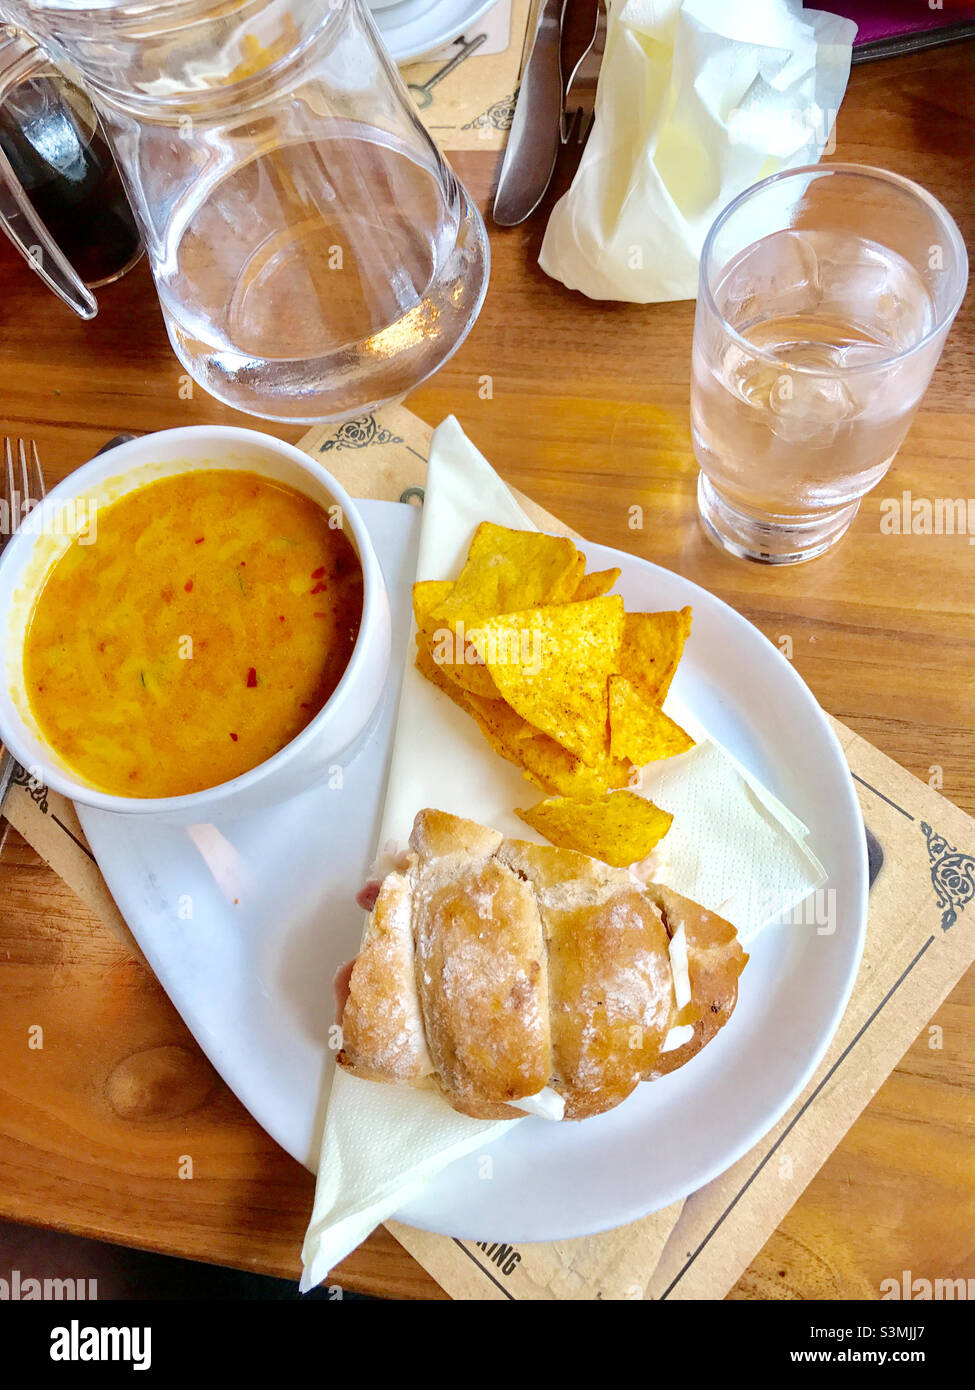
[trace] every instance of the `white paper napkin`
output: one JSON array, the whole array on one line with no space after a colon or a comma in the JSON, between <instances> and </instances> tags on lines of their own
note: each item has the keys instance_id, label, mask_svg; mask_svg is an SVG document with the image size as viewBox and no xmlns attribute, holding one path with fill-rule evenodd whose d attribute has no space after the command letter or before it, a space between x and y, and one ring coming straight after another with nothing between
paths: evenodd
<instances>
[{"instance_id":1,"label":"white paper napkin","mask_svg":"<svg viewBox=\"0 0 975 1390\"><path fill-rule=\"evenodd\" d=\"M784 913L826 880L822 866L804 845L806 827L736 763L674 699L665 706L699 742L695 750L645 771L642 792L675 814L675 822L661 846L666 869L660 876L670 887L727 916L748 940L769 920ZM336 1072L329 1101L314 1208L303 1251L302 1289L313 1287L375 1228L455 1159L500 1137L515 1121L479 1121L457 1114L438 1094L374 1083ZM380 841L406 845L417 810L434 807L480 821L508 835L545 842L514 815L514 807L531 805L541 795L514 767L492 752L472 720L414 669L412 643L402 686ZM416 578L449 578L459 572L478 522L485 520L516 528L538 530L452 416L434 432L430 453Z\"/></svg>"},{"instance_id":2,"label":"white paper napkin","mask_svg":"<svg viewBox=\"0 0 975 1390\"><path fill-rule=\"evenodd\" d=\"M299 1288L304 1293L321 1282L335 1265L448 1164L479 1146L487 1145L519 1121L479 1122L452 1110L436 1092L376 1084L336 1069L329 1101L313 1213L302 1250L303 1269Z\"/></svg>"},{"instance_id":3,"label":"white paper napkin","mask_svg":"<svg viewBox=\"0 0 975 1390\"><path fill-rule=\"evenodd\" d=\"M852 21L802 7L801 0L609 0L607 39L596 99L595 123L571 187L552 211L538 261L546 273L591 297L644 303L695 298L699 255L707 232L721 208L751 184L778 171L819 161L848 81L855 25Z\"/></svg>"}]
</instances>

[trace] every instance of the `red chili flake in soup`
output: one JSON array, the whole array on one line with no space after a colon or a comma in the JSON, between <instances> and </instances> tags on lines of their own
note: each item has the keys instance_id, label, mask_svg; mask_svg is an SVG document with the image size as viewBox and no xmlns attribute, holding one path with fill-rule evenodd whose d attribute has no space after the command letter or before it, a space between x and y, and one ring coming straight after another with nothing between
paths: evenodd
<instances>
[{"instance_id":1,"label":"red chili flake in soup","mask_svg":"<svg viewBox=\"0 0 975 1390\"><path fill-rule=\"evenodd\" d=\"M318 504L299 493L246 471L213 469L175 475L136 489L100 511L98 545L67 547L49 573L33 610L24 655L24 674L33 712L45 737L80 777L104 791L143 797L180 795L222 783L258 765L290 742L320 710L340 681L352 654L362 614L362 570L352 544ZM172 576L191 571L194 600L191 629L187 630L187 607L174 601ZM328 592L318 599L323 618L308 623L308 576L318 572ZM100 643L119 659L98 660ZM127 773L137 767L135 789Z\"/></svg>"}]
</instances>

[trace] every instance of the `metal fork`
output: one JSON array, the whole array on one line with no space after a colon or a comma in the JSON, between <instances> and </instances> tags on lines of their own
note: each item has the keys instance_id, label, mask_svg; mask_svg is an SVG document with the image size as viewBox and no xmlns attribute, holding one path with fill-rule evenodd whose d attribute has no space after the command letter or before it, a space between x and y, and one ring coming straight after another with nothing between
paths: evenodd
<instances>
[{"instance_id":1,"label":"metal fork","mask_svg":"<svg viewBox=\"0 0 975 1390\"><path fill-rule=\"evenodd\" d=\"M0 550L1 552L31 509L44 498L46 490L36 443L19 438L16 442L5 436L0 483ZM18 766L10 753L0 743L0 812L9 787L10 782ZM0 858L2 855L10 827L8 821L0 815Z\"/></svg>"},{"instance_id":2,"label":"metal fork","mask_svg":"<svg viewBox=\"0 0 975 1390\"><path fill-rule=\"evenodd\" d=\"M604 52L607 24L606 0L597 0L597 13L594 33L589 45L575 65L567 83L561 134L563 145L573 140L581 146L585 144L593 125L596 90Z\"/></svg>"}]
</instances>

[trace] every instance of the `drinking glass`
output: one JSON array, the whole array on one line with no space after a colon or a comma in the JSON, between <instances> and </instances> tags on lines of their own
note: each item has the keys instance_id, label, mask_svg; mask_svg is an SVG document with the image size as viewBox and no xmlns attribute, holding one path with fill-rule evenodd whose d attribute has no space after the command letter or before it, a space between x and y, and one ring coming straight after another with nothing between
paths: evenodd
<instances>
[{"instance_id":1,"label":"drinking glass","mask_svg":"<svg viewBox=\"0 0 975 1390\"><path fill-rule=\"evenodd\" d=\"M441 365L463 341L479 310L488 280L489 248L481 217L418 119L405 86L383 45L362 0L0 0L0 16L81 80L101 121L144 240L171 345L188 374L214 395L234 407L266 418L304 422L345 418L401 396Z\"/></svg>"},{"instance_id":2,"label":"drinking glass","mask_svg":"<svg viewBox=\"0 0 975 1390\"><path fill-rule=\"evenodd\" d=\"M902 442L931 378L966 287L968 270L965 246L953 218L927 191L904 177L865 166L838 164L800 168L773 176L745 191L720 213L703 246L692 355L691 418L694 453L700 466L698 501L704 528L718 545L738 556L772 564L789 564L815 558L837 542L851 524L863 497L884 476Z\"/></svg>"}]
</instances>

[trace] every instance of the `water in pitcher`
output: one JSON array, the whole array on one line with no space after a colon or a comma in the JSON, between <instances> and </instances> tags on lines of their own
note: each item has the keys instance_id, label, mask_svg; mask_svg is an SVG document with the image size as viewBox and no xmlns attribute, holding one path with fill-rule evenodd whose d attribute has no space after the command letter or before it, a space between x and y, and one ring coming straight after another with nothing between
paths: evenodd
<instances>
[{"instance_id":1,"label":"water in pitcher","mask_svg":"<svg viewBox=\"0 0 975 1390\"><path fill-rule=\"evenodd\" d=\"M786 518L836 508L858 498L882 477L905 435L930 376L930 363L901 360L895 378L880 364L920 342L936 322L934 306L923 278L904 258L875 242L830 231L782 230L751 244L726 266L713 290L718 310L738 335L697 333L693 358L692 425L695 453L705 475L724 498L745 513Z\"/></svg>"},{"instance_id":2,"label":"water in pitcher","mask_svg":"<svg viewBox=\"0 0 975 1390\"><path fill-rule=\"evenodd\" d=\"M214 180L193 186L194 204L170 219L173 240L156 279L168 328L178 355L206 376L205 385L219 397L257 413L265 412L249 398L249 383L257 383L271 413L309 419L334 413L345 381L357 406L407 390L443 360L442 334L457 332L451 321L453 311L470 313L460 296L473 291L460 259L461 193L450 206L437 173L378 132L360 126L361 134L274 146Z\"/></svg>"}]
</instances>

